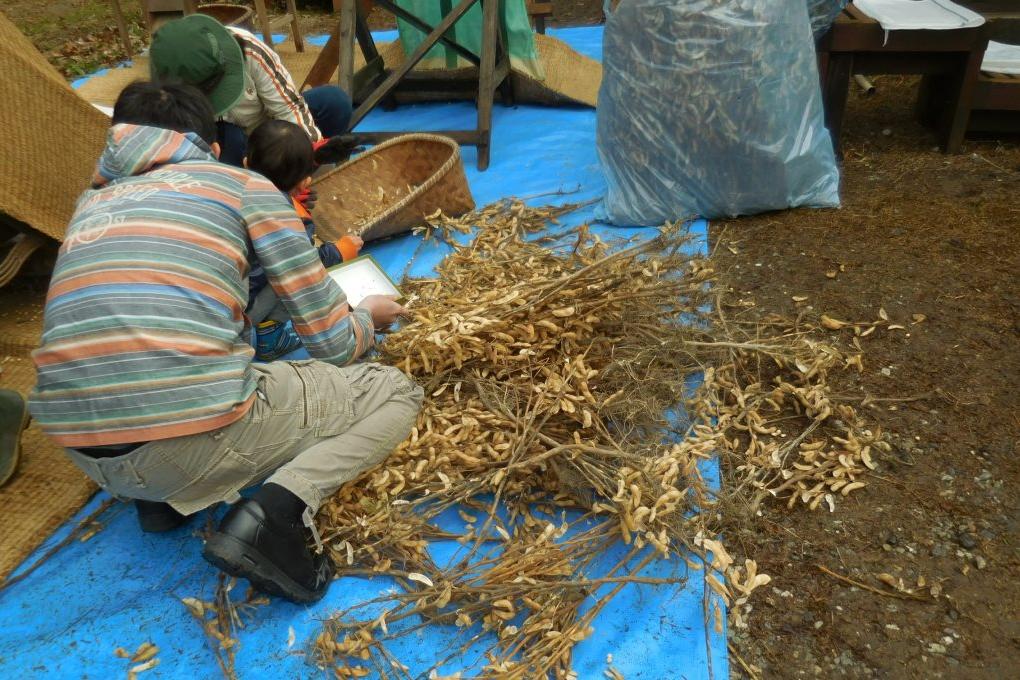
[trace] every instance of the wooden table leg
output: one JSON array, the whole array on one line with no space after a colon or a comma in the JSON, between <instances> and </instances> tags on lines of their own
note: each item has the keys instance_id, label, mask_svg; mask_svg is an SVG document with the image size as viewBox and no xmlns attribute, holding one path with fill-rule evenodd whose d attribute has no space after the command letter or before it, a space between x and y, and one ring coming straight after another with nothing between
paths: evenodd
<instances>
[{"instance_id":1,"label":"wooden table leg","mask_svg":"<svg viewBox=\"0 0 1020 680\"><path fill-rule=\"evenodd\" d=\"M961 72L954 80L953 97L950 101L943 145L946 153L958 153L960 149L968 123L975 89L984 55L986 43L984 42L967 54L962 64Z\"/></svg>"},{"instance_id":2,"label":"wooden table leg","mask_svg":"<svg viewBox=\"0 0 1020 680\"><path fill-rule=\"evenodd\" d=\"M287 0L287 11L291 16L291 32L296 51L301 52L305 52L304 39L300 28L298 11L297 10L295 0Z\"/></svg>"},{"instance_id":3,"label":"wooden table leg","mask_svg":"<svg viewBox=\"0 0 1020 680\"><path fill-rule=\"evenodd\" d=\"M355 25L357 10L355 0L344 0L340 10L340 16L338 34L339 43L338 48L338 86L353 98L354 94L354 55Z\"/></svg>"},{"instance_id":4,"label":"wooden table leg","mask_svg":"<svg viewBox=\"0 0 1020 680\"><path fill-rule=\"evenodd\" d=\"M832 142L837 158L842 158L841 141L842 128L848 94L848 90L853 68L853 54L836 52L829 55L824 84L822 90L826 124L832 138Z\"/></svg>"},{"instance_id":5,"label":"wooden table leg","mask_svg":"<svg viewBox=\"0 0 1020 680\"><path fill-rule=\"evenodd\" d=\"M488 167L490 159L491 124L493 97L495 86L493 81L494 77L498 27L498 0L481 0L483 10L481 49L482 53L479 71L479 82L477 104L479 141L477 147L477 166L479 170L484 170Z\"/></svg>"},{"instance_id":6,"label":"wooden table leg","mask_svg":"<svg viewBox=\"0 0 1020 680\"><path fill-rule=\"evenodd\" d=\"M261 28L263 41L270 47L274 47L272 29L269 19L267 8L264 0L255 0L255 5L257 20Z\"/></svg>"},{"instance_id":7,"label":"wooden table leg","mask_svg":"<svg viewBox=\"0 0 1020 680\"><path fill-rule=\"evenodd\" d=\"M133 52L130 35L126 21L121 8L119 0L112 0L114 15L126 54L129 59L133 57Z\"/></svg>"},{"instance_id":8,"label":"wooden table leg","mask_svg":"<svg viewBox=\"0 0 1020 680\"><path fill-rule=\"evenodd\" d=\"M952 89L952 78L944 74L927 74L922 76L918 91L917 100L915 106L915 115L920 123L942 129L942 113L947 108L949 100L948 92Z\"/></svg>"},{"instance_id":9,"label":"wooden table leg","mask_svg":"<svg viewBox=\"0 0 1020 680\"><path fill-rule=\"evenodd\" d=\"M817 65L819 77L819 81L824 93L824 89L827 78L829 62L829 58L830 52L819 50L817 53Z\"/></svg>"}]
</instances>

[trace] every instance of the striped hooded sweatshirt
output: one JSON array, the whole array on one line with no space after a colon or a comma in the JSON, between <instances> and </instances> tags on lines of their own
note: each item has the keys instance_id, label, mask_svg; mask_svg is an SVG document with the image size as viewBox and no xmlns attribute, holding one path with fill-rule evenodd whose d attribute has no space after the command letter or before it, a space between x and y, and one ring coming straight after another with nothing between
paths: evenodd
<instances>
[{"instance_id":1,"label":"striped hooded sweatshirt","mask_svg":"<svg viewBox=\"0 0 1020 680\"><path fill-rule=\"evenodd\" d=\"M249 256L257 257L312 357L337 365L349 363L372 345L375 330L367 310L351 310L341 289L328 277L291 204L269 181L254 173L219 163L199 136L148 127L119 124L112 127L92 185L79 200L56 263L47 298L42 346L33 355L38 371L37 386L30 397L31 412L44 431L60 444L72 448L144 442L212 431L238 420L249 410L256 387L245 309L248 296Z\"/></svg>"}]
</instances>

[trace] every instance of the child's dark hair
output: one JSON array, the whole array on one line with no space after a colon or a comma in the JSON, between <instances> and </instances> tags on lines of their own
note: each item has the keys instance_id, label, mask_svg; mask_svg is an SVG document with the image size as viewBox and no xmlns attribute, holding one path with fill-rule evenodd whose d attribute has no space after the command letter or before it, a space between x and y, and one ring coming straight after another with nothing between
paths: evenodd
<instances>
[{"instance_id":1,"label":"child's dark hair","mask_svg":"<svg viewBox=\"0 0 1020 680\"><path fill-rule=\"evenodd\" d=\"M213 144L218 139L214 111L206 96L194 86L181 83L167 83L139 81L130 84L121 92L115 104L112 119L113 124L123 123L149 126L172 130L182 133L196 133L208 144Z\"/></svg>"},{"instance_id":2,"label":"child's dark hair","mask_svg":"<svg viewBox=\"0 0 1020 680\"><path fill-rule=\"evenodd\" d=\"M312 143L305 131L294 123L278 120L270 120L259 125L249 136L247 150L247 167L269 179L280 191L289 192L298 186L300 182L311 175L315 167Z\"/></svg>"}]
</instances>

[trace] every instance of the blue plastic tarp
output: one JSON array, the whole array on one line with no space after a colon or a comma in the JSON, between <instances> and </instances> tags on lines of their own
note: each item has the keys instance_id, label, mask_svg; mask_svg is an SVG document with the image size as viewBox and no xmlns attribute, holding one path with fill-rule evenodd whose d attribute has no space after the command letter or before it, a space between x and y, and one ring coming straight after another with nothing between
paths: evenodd
<instances>
[{"instance_id":1,"label":"blue plastic tarp","mask_svg":"<svg viewBox=\"0 0 1020 680\"><path fill-rule=\"evenodd\" d=\"M202 513L186 527L164 535L141 534L132 508L117 503L98 518L103 528L86 542L75 541L52 556L25 580L0 593L0 678L102 678L124 676L131 662L113 655L118 646L133 652L143 641L157 644L159 664L141 678L216 678L221 672L200 627L179 600L188 597L210 600L217 582L217 571L202 559L199 535L209 513ZM725 632L716 632L705 605L715 597L707 592L702 571L688 570L683 560L653 562L644 573L687 576L683 587L629 585L594 619L594 635L576 646L573 664L580 679L602 678L608 661L628 679L728 678ZM474 196L479 206L510 196L529 197L532 204L587 201L601 197L605 188L595 151L595 113L588 108L494 107L491 165L486 172L477 172L475 149L463 148L464 163ZM323 601L308 607L277 600L256 609L238 636L235 667L239 677L332 677L332 673L315 667L306 653L326 617L396 588L389 578L346 577L333 585ZM473 104L420 104L371 113L360 129L446 129L475 126ZM408 234L366 247L393 277L429 275L448 250L443 244ZM427 626L389 648L416 673L445 657L453 634L443 626ZM601 28L550 31L590 57L601 55ZM20 570L31 564L109 497L102 492L30 557ZM604 239L650 235L652 230L594 226ZM429 550L440 565L456 551L458 545L436 543ZM566 226L594 220L591 206L563 218ZM706 249L706 223L694 223L695 248ZM474 658L469 653L442 667L445 673L465 668ZM718 486L718 466L713 460L702 471L713 485ZM622 545L618 554L602 556L598 562L608 567L623 555ZM452 529L459 528L456 516L442 520ZM241 582L233 593L240 600L247 584Z\"/></svg>"}]
</instances>

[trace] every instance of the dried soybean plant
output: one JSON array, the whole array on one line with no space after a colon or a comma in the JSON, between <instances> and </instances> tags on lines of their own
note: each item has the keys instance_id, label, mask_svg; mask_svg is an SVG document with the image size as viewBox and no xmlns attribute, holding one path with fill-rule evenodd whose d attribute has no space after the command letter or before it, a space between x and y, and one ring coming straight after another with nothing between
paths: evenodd
<instances>
[{"instance_id":1,"label":"dried soybean plant","mask_svg":"<svg viewBox=\"0 0 1020 680\"><path fill-rule=\"evenodd\" d=\"M705 373L703 385L689 405L696 418L714 420L714 429L724 433L718 452L729 469L726 497L744 502L749 515L753 515L765 499L782 498L790 509L801 502L813 510L823 503L832 512L837 499L867 485L861 478L877 467L873 457L891 450L878 428L872 431L855 408L836 397L827 379L834 370L849 369L863 370L860 340L882 325L890 327L887 316L880 310L880 320L866 324L842 324L854 328L856 352L847 353L821 340L821 328L837 331L823 314L819 326L805 325L773 316L744 322L726 318L719 300L714 321L716 334L724 339L716 344L716 357L703 357L712 367Z\"/></svg>"},{"instance_id":2,"label":"dried soybean plant","mask_svg":"<svg viewBox=\"0 0 1020 680\"><path fill-rule=\"evenodd\" d=\"M707 581L740 622L741 609L754 588L769 581L751 559L738 566L718 540L717 498L700 476L699 464L722 451L736 472L735 493L813 499L819 482L833 491L847 492L870 443L843 407L831 404L823 376L842 360L836 351L812 342L804 332L779 329L769 338L745 338L744 326L724 319L712 301L712 268L693 253L682 225L665 225L648 238L609 246L585 227L545 229L573 207L534 208L506 200L456 220L434 215L429 227L451 240L476 228L438 267L438 278L406 282L413 318L383 343L382 360L399 366L426 387L426 401L410 437L380 466L330 499L319 514L320 534L344 574L391 575L404 587L331 617L315 642L316 660L342 677L413 677L391 644L426 626L442 625L451 633L426 673L454 663L480 678L576 677L571 668L572 647L591 634L593 617L628 583L679 585L682 576L651 578L641 572L652 560L664 558L696 568L710 564ZM457 540L460 550L445 566L433 562L427 549L430 540ZM837 417L843 454L824 447ZM623 554L606 566L605 554ZM704 385L690 389L704 371Z\"/></svg>"},{"instance_id":3,"label":"dried soybean plant","mask_svg":"<svg viewBox=\"0 0 1020 680\"><path fill-rule=\"evenodd\" d=\"M192 616L201 626L224 677L228 680L236 680L235 657L239 643L238 639L240 630L245 627L245 618L251 616L254 608L268 603L269 599L249 588L243 602L232 601L230 594L236 584L236 580L221 572L218 576L217 585L211 602L192 597L187 597L180 599Z\"/></svg>"}]
</instances>

